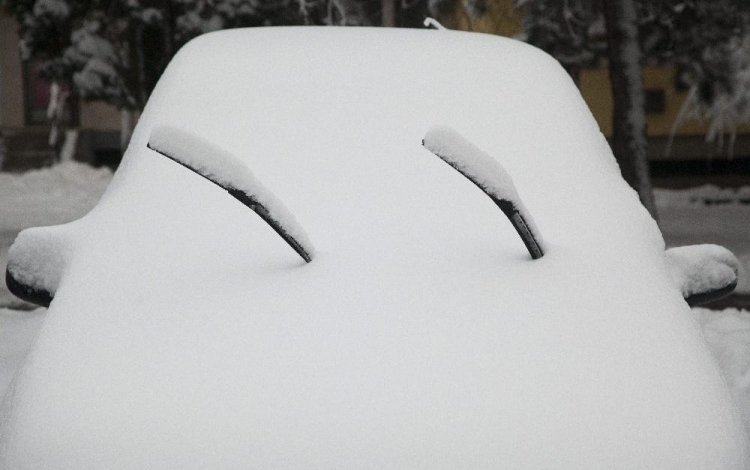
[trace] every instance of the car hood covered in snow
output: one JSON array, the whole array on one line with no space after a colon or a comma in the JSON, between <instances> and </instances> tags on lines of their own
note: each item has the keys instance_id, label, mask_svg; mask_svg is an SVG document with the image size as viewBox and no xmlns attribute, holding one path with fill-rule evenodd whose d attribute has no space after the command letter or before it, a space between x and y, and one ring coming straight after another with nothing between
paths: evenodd
<instances>
[{"instance_id":1,"label":"car hood covered in snow","mask_svg":"<svg viewBox=\"0 0 750 470\"><path fill-rule=\"evenodd\" d=\"M739 417L684 300L670 282L659 229L622 179L607 144L572 82L555 61L536 49L512 40L467 33L370 29L265 28L214 33L196 39L179 52L160 81L140 119L124 159L100 204L85 218L64 226L26 230L20 235L9 257L32 266L56 293L35 346L7 397L3 411L0 459L3 468L381 468L630 468L744 468L747 464L746 440ZM308 265L260 218L210 182L146 147L153 128L164 125L179 128L236 155L297 219L317 251ZM420 144L433 125L450 126L504 165L544 237L547 255L533 261L506 219L485 195Z\"/></svg>"}]
</instances>

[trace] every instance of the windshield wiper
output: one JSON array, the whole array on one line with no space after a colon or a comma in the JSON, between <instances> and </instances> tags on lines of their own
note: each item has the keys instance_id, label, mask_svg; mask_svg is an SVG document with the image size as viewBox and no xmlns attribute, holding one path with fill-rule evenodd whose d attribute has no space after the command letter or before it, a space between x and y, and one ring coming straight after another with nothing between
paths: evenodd
<instances>
[{"instance_id":1,"label":"windshield wiper","mask_svg":"<svg viewBox=\"0 0 750 470\"><path fill-rule=\"evenodd\" d=\"M275 195L258 181L242 161L227 151L185 130L167 126L160 126L153 129L147 147L183 166L225 190L233 197L256 213L265 222L307 263L313 260L314 249L306 234L292 213Z\"/></svg>"},{"instance_id":2,"label":"windshield wiper","mask_svg":"<svg viewBox=\"0 0 750 470\"><path fill-rule=\"evenodd\" d=\"M510 176L500 164L486 153L479 149L453 129L441 126L430 129L422 142L423 146L464 176L490 197L510 221L533 259L540 259L545 252L541 236L530 214L523 203Z\"/></svg>"}]
</instances>

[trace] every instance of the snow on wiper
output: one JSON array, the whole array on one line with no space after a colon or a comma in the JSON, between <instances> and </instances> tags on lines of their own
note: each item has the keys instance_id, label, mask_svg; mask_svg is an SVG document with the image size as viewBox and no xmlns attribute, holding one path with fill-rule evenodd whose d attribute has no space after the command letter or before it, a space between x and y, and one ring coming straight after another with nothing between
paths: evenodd
<instances>
[{"instance_id":1,"label":"snow on wiper","mask_svg":"<svg viewBox=\"0 0 750 470\"><path fill-rule=\"evenodd\" d=\"M530 214L523 203L510 176L501 165L486 153L475 146L453 129L442 126L437 126L429 130L422 142L424 147L455 169L478 187L493 200L509 220L523 241L532 258L537 259L541 258L544 254L543 242L539 232Z\"/></svg>"},{"instance_id":2,"label":"snow on wiper","mask_svg":"<svg viewBox=\"0 0 750 470\"><path fill-rule=\"evenodd\" d=\"M169 126L158 126L153 129L147 147L198 174L225 190L232 196L257 214L298 254L308 263L313 259L314 249L308 237L292 213L275 195L258 181L242 161L227 151L187 131Z\"/></svg>"}]
</instances>

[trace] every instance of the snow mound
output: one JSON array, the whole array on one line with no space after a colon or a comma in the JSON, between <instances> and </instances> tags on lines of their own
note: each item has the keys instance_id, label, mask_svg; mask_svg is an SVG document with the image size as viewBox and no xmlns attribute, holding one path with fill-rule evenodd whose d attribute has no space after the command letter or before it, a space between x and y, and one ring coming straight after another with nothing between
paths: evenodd
<instances>
[{"instance_id":1,"label":"snow mound","mask_svg":"<svg viewBox=\"0 0 750 470\"><path fill-rule=\"evenodd\" d=\"M83 216L96 204L112 178L112 172L106 168L96 168L77 162L64 162L54 166L22 173L0 173L0 199L3 203L3 230L16 231L34 226L45 225L55 225L71 221Z\"/></svg>"}]
</instances>

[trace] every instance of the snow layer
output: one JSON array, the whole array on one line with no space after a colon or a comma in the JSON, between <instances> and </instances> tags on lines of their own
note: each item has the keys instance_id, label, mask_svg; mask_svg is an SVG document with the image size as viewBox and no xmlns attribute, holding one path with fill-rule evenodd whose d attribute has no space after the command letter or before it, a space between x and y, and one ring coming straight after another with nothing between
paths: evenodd
<instances>
[{"instance_id":1,"label":"snow layer","mask_svg":"<svg viewBox=\"0 0 750 470\"><path fill-rule=\"evenodd\" d=\"M723 469L748 467L747 441L741 417L703 339L699 325L672 284L659 231L621 177L604 138L568 76L554 60L527 45L494 37L453 32L364 29L262 29L210 33L184 47L164 74L138 124L123 162L94 212L64 228L74 248L45 323L7 401L2 418L0 468L502 468ZM317 243L316 261L303 266L269 227L210 183L145 148L156 125L171 125L201 136L238 156L289 208ZM464 131L468 140L501 156L547 240L548 254L532 263L501 213L419 143L436 122Z\"/></svg>"},{"instance_id":2,"label":"snow layer","mask_svg":"<svg viewBox=\"0 0 750 470\"><path fill-rule=\"evenodd\" d=\"M68 222L82 217L96 204L112 178L112 172L106 168L94 168L78 162L65 162L54 166L24 173L0 173L0 198L2 202L2 231L18 231L25 228L41 225L53 225Z\"/></svg>"},{"instance_id":3,"label":"snow layer","mask_svg":"<svg viewBox=\"0 0 750 470\"><path fill-rule=\"evenodd\" d=\"M424 144L427 149L437 154L449 164L457 167L469 175L491 194L500 199L519 202L520 198L511 177L497 161L468 141L456 131L446 126L436 126L429 130L424 139Z\"/></svg>"}]
</instances>

